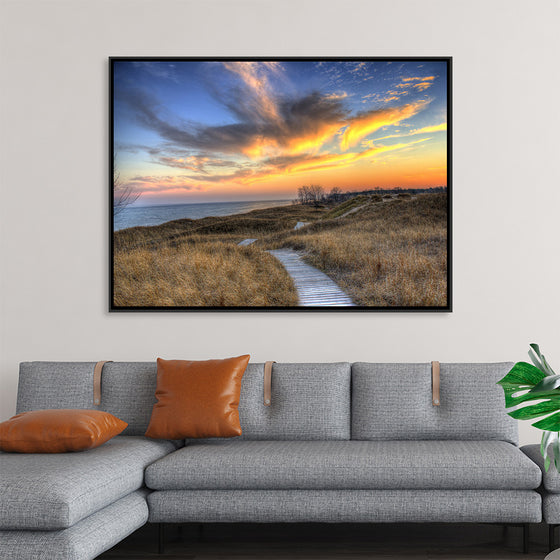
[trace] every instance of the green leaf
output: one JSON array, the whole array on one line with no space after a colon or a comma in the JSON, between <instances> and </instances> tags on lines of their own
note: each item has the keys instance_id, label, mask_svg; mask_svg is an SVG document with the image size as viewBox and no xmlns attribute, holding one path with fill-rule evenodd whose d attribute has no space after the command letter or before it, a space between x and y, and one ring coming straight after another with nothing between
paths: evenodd
<instances>
[{"instance_id":1,"label":"green leaf","mask_svg":"<svg viewBox=\"0 0 560 560\"><path fill-rule=\"evenodd\" d=\"M540 382L545 376L546 374L533 365L525 362L517 362L504 378L503 378L497 383L503 387L518 387L519 389L524 387L529 388Z\"/></svg>"},{"instance_id":2,"label":"green leaf","mask_svg":"<svg viewBox=\"0 0 560 560\"><path fill-rule=\"evenodd\" d=\"M526 402L530 401L548 399L559 399L559 405L558 409L560 410L560 389L539 393L531 393L526 388L524 393L521 393L520 390L512 388L504 388L505 400L505 407L508 409Z\"/></svg>"},{"instance_id":3,"label":"green leaf","mask_svg":"<svg viewBox=\"0 0 560 560\"><path fill-rule=\"evenodd\" d=\"M552 431L556 432L560 431L560 412L551 415L539 421L532 424L532 426L542 430Z\"/></svg>"},{"instance_id":4,"label":"green leaf","mask_svg":"<svg viewBox=\"0 0 560 560\"><path fill-rule=\"evenodd\" d=\"M531 425L544 431L541 440L540 451L544 458L545 470L549 469L551 462L554 462L555 467L560 473L560 375L556 375L546 360L537 343L530 344L529 356L533 364L525 362L518 362L512 368L498 383L504 390L506 410L507 414L518 420L540 419Z\"/></svg>"},{"instance_id":5,"label":"green leaf","mask_svg":"<svg viewBox=\"0 0 560 560\"><path fill-rule=\"evenodd\" d=\"M536 418L548 413L560 410L560 399L557 400L550 400L521 408L508 412L508 413L512 418L520 420L526 420Z\"/></svg>"}]
</instances>

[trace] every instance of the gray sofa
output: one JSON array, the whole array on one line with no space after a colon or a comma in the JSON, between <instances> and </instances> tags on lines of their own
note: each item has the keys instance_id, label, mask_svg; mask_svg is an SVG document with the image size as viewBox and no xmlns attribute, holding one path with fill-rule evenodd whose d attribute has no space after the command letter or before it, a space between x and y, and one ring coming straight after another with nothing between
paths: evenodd
<instances>
[{"instance_id":1,"label":"gray sofa","mask_svg":"<svg viewBox=\"0 0 560 560\"><path fill-rule=\"evenodd\" d=\"M80 560L94 558L146 523L229 522L456 522L526 524L541 522L541 468L517 447L517 424L504 411L502 389L495 384L513 364L441 364L441 406L432 406L432 380L430 364L373 364L369 363L275 364L272 373L272 406L263 405L263 364L249 364L243 379L239 409L243 435L236 439L175 442L145 439L144 435L155 399L156 363L107 362L103 371L101 405L93 406L93 363L33 362L20 365L17 412L50 408L100 408L129 423L124 433L98 448L86 452L52 455L0 453L0 558Z\"/></svg>"}]
</instances>

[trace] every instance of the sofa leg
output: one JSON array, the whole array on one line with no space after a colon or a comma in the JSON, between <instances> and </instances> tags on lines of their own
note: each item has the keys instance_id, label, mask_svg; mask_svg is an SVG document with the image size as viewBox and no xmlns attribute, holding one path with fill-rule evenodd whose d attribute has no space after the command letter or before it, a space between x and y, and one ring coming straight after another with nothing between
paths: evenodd
<instances>
[{"instance_id":1,"label":"sofa leg","mask_svg":"<svg viewBox=\"0 0 560 560\"><path fill-rule=\"evenodd\" d=\"M158 526L158 553L160 554L164 554L165 548L165 527L164 523L159 523Z\"/></svg>"},{"instance_id":2,"label":"sofa leg","mask_svg":"<svg viewBox=\"0 0 560 560\"><path fill-rule=\"evenodd\" d=\"M558 525L554 524L550 524L548 525L549 531L549 552L552 552L555 548L555 530Z\"/></svg>"},{"instance_id":3,"label":"sofa leg","mask_svg":"<svg viewBox=\"0 0 560 560\"><path fill-rule=\"evenodd\" d=\"M530 524L527 523L523 524L523 552L524 554L528 554L529 550L529 525Z\"/></svg>"}]
</instances>

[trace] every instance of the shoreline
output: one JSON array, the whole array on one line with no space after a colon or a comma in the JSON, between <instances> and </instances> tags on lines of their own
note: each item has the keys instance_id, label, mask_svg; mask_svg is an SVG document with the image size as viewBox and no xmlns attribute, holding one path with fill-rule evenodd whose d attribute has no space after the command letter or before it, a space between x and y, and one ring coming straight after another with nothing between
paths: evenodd
<instances>
[{"instance_id":1,"label":"shoreline","mask_svg":"<svg viewBox=\"0 0 560 560\"><path fill-rule=\"evenodd\" d=\"M186 203L135 207L124 209L129 212L142 213L143 223L126 223L135 221L131 216L120 228L118 222L123 222L123 215L113 217L113 234L137 227L157 227L172 222L185 219L192 220L199 220L207 218L218 218L246 214L258 210L267 210L273 208L291 206L293 199L286 200L223 202L195 203ZM170 214L170 209L174 209L177 216L165 219L165 213ZM199 212L190 212L190 216L184 214L185 206ZM211 207L224 209L220 212L212 212ZM205 206L208 210L204 211Z\"/></svg>"}]
</instances>

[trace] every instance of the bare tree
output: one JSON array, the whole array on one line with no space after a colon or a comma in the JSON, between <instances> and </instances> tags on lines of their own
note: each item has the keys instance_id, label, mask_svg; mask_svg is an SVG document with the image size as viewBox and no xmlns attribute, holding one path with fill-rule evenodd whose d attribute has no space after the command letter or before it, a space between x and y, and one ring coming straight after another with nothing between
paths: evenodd
<instances>
[{"instance_id":1,"label":"bare tree","mask_svg":"<svg viewBox=\"0 0 560 560\"><path fill-rule=\"evenodd\" d=\"M313 204L317 206L326 199L325 192L323 187L319 185L305 185L298 188L298 194L297 199L300 204Z\"/></svg>"},{"instance_id":2,"label":"bare tree","mask_svg":"<svg viewBox=\"0 0 560 560\"><path fill-rule=\"evenodd\" d=\"M311 201L311 194L308 186L305 185L298 188L298 200L300 204L309 204Z\"/></svg>"},{"instance_id":3,"label":"bare tree","mask_svg":"<svg viewBox=\"0 0 560 560\"><path fill-rule=\"evenodd\" d=\"M130 186L124 185L120 177L120 173L117 167L117 156L115 153L113 156L113 216L117 216L119 214L127 207L135 202L141 195L141 193L136 191Z\"/></svg>"},{"instance_id":4,"label":"bare tree","mask_svg":"<svg viewBox=\"0 0 560 560\"><path fill-rule=\"evenodd\" d=\"M333 187L330 192L328 196L328 199L332 201L337 202L341 199L342 191L339 187Z\"/></svg>"},{"instance_id":5,"label":"bare tree","mask_svg":"<svg viewBox=\"0 0 560 560\"><path fill-rule=\"evenodd\" d=\"M298 203L303 205L305 202L305 191L303 186L301 187L299 187L297 193L297 199Z\"/></svg>"},{"instance_id":6,"label":"bare tree","mask_svg":"<svg viewBox=\"0 0 560 560\"><path fill-rule=\"evenodd\" d=\"M325 198L325 193L324 188L320 185L310 185L308 188L310 195L310 202L316 206L323 202Z\"/></svg>"}]
</instances>

